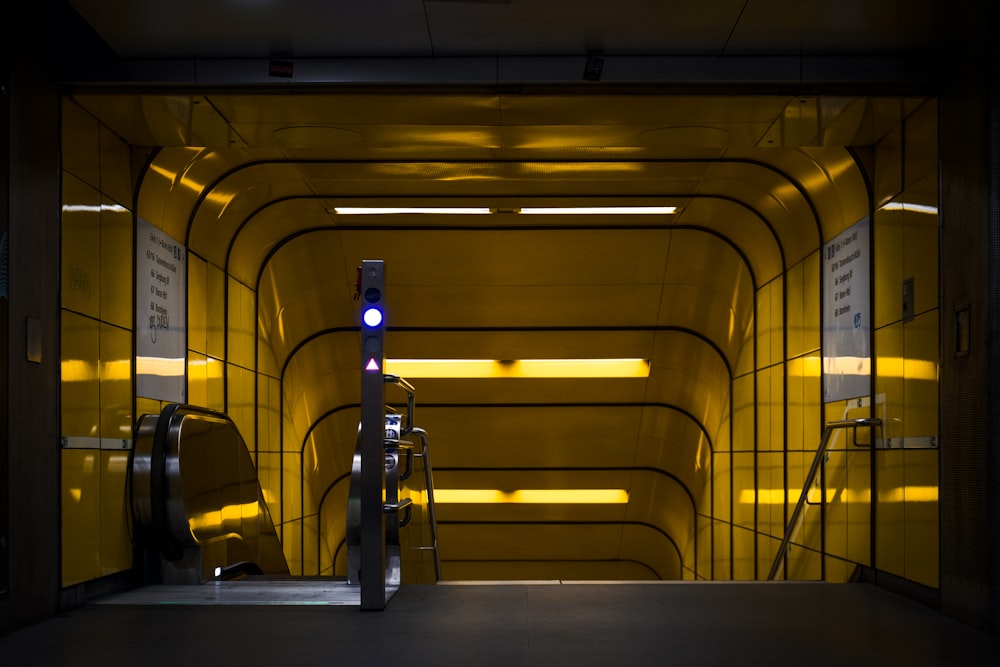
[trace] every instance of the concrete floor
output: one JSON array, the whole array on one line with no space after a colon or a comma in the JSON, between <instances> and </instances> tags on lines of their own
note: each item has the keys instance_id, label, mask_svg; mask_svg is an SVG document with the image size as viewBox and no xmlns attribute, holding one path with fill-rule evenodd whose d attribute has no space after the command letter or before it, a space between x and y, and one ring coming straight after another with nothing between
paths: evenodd
<instances>
[{"instance_id":1,"label":"concrete floor","mask_svg":"<svg viewBox=\"0 0 1000 667\"><path fill-rule=\"evenodd\" d=\"M867 584L780 583L542 584L403 586L383 611L362 611L353 603L328 594L316 584L276 585L262 591L224 589L213 583L176 592L164 587L151 587L96 601L74 611L0 637L0 665L191 667L217 664L231 666L370 665L407 667L421 665L574 665L755 665L778 666L1000 665L1000 636L980 632L916 603Z\"/></svg>"}]
</instances>

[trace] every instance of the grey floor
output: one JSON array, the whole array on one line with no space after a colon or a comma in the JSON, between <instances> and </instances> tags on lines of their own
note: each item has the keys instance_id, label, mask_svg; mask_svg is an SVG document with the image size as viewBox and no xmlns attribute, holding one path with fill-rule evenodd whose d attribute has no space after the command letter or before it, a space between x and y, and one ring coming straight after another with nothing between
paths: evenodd
<instances>
[{"instance_id":1,"label":"grey floor","mask_svg":"<svg viewBox=\"0 0 1000 667\"><path fill-rule=\"evenodd\" d=\"M71 665L79 667L125 665L188 667L203 665L371 665L405 667L421 665L603 665L755 665L778 666L1000 665L1000 636L980 632L921 605L867 584L778 583L544 584L403 586L383 611L361 611L355 602L317 582L228 589L215 584L185 588L151 587L103 599L47 621L0 636L0 666Z\"/></svg>"}]
</instances>

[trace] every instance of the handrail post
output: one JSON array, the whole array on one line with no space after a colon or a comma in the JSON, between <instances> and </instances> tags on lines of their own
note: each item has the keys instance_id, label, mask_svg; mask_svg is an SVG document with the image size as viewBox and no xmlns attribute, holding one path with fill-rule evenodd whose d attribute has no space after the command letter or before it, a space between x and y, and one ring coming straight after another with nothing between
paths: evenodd
<instances>
[{"instance_id":1,"label":"handrail post","mask_svg":"<svg viewBox=\"0 0 1000 667\"><path fill-rule=\"evenodd\" d=\"M782 561L785 557L790 543L791 537L805 504L808 493L814 482L816 475L819 470L833 432L840 428L876 427L881 425L881 419L875 418L859 418L861 419L844 420L829 422L824 429L820 444L808 473L804 481L803 488L784 534L781 544L773 562L767 577L768 581L774 580Z\"/></svg>"},{"instance_id":2,"label":"handrail post","mask_svg":"<svg viewBox=\"0 0 1000 667\"><path fill-rule=\"evenodd\" d=\"M424 465L425 485L427 496L428 519L430 526L435 568L435 581L441 581L441 567L438 546L438 539L431 464L426 430L419 428L412 428L411 432L421 439L421 449Z\"/></svg>"}]
</instances>

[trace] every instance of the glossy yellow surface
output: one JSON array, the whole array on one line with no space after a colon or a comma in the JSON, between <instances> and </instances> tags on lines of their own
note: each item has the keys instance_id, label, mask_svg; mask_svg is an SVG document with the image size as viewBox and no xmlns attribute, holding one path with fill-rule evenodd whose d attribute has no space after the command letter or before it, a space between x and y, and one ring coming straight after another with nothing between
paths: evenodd
<instances>
[{"instance_id":1,"label":"glossy yellow surface","mask_svg":"<svg viewBox=\"0 0 1000 667\"><path fill-rule=\"evenodd\" d=\"M388 265L387 347L394 358L515 359L648 358L649 377L573 380L557 378L421 379L417 386L418 424L428 430L442 488L551 491L585 488L623 489L627 504L558 503L467 505L441 503L446 578L760 578L767 570L826 420L885 412L887 438L925 438L937 430L936 217L911 208L877 210L873 219L876 395L860 415L820 400L820 248L869 211L866 179L835 133L817 134L798 115L803 105L836 115L821 99L570 96L553 100L565 114L551 114L538 97L463 93L449 96L384 91L379 95L184 95L171 103L190 109L191 127L178 128L158 96L81 96L64 104L63 323L63 435L113 437L130 429L131 275L131 185L127 145L165 145L142 177L136 213L177 239L188 239L188 391L189 401L228 412L255 455L259 478L293 572L311 574L342 569L344 483L356 437L359 376L355 269L362 259L382 257ZM869 502L876 499L876 566L936 586L936 450L879 450L874 457L879 487L871 490L871 452L842 439L831 454L824 481L808 508L788 560L788 577L842 580L871 557ZM905 134L890 114L872 114L865 136L877 137L872 183L876 209L886 202L932 203L936 198L933 104L910 103ZM91 537L100 534L97 562L121 566L121 508L108 501L94 521L65 526L67 581L83 581L103 571L89 556ZM738 132L784 128L779 148L757 149L753 141L700 147L636 140L665 124L715 123L735 132L733 115L747 115ZM113 493L122 480L109 460L87 473L84 450L65 450L64 502L71 517L93 498L97 484ZM509 212L522 206L605 205L677 205L673 216L527 216ZM491 215L339 215L336 206L489 206ZM359 143L310 147L301 143L319 123L359 134ZM899 309L902 281L914 278L916 317L903 323ZM603 149L573 142L600 127ZM248 145L230 149L226 127L237 128ZM155 411L158 403L142 399L136 412ZM405 397L389 389L386 400L400 405ZM872 100L856 100L851 109L875 107Z\"/></svg>"}]
</instances>

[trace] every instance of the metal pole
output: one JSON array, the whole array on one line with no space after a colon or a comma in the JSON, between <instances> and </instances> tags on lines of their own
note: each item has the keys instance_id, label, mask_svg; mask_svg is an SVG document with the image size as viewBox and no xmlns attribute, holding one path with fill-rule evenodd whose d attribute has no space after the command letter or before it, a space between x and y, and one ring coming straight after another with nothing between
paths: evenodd
<instances>
[{"instance_id":1,"label":"metal pole","mask_svg":"<svg viewBox=\"0 0 1000 667\"><path fill-rule=\"evenodd\" d=\"M385 484L384 445L385 430L384 383L383 375L385 362L383 297L384 291L384 268L382 260L364 260L361 269L360 299L362 306L361 343L361 479L360 515L361 533L361 566L360 577L362 610L383 610L386 604L385 565L386 561L385 542L386 531L383 505ZM378 310L377 317L368 313L373 309Z\"/></svg>"}]
</instances>

